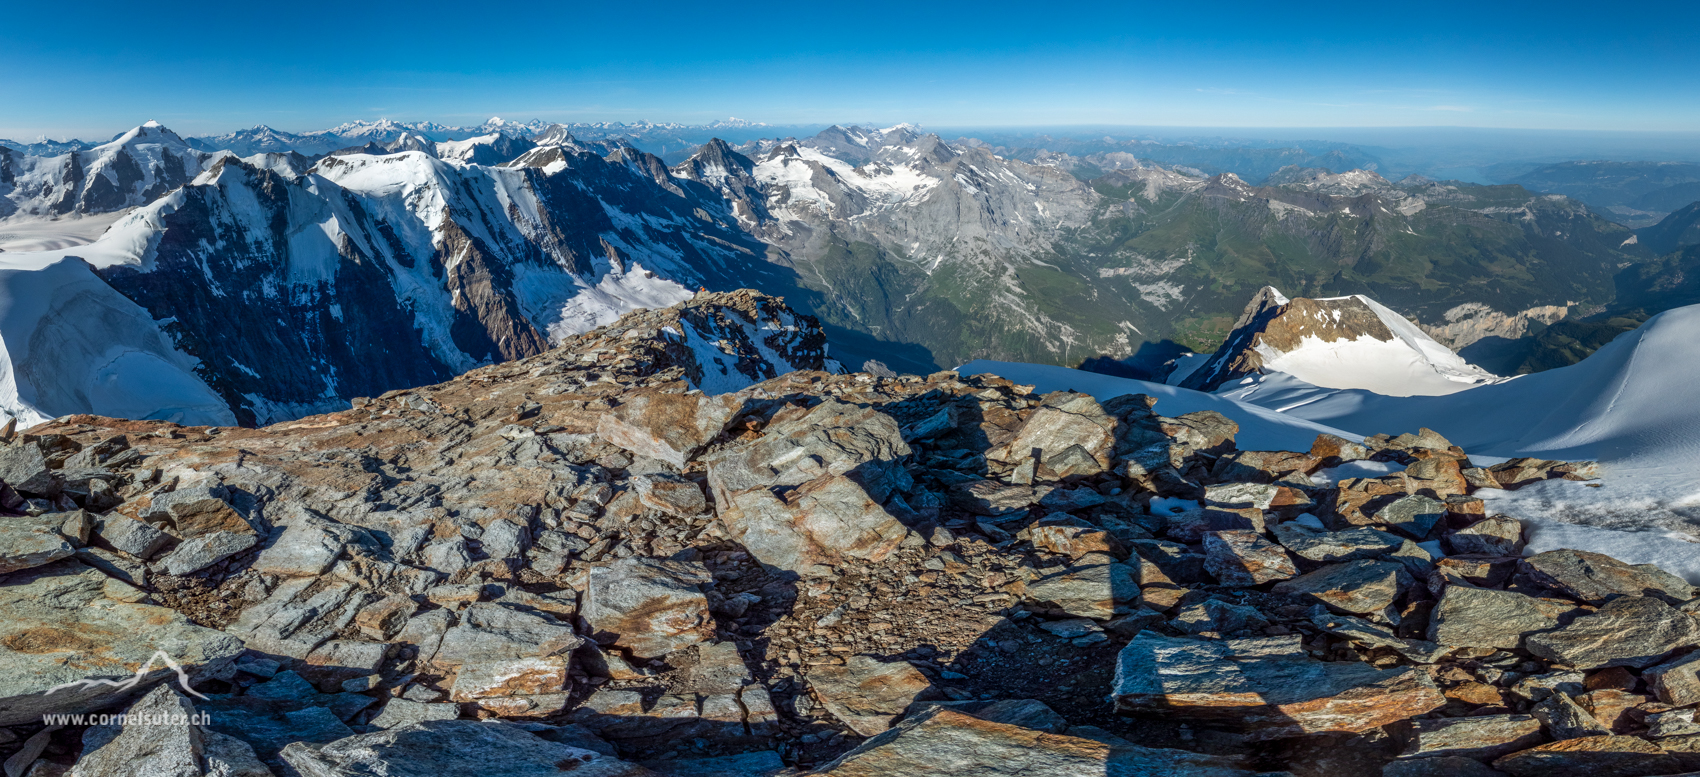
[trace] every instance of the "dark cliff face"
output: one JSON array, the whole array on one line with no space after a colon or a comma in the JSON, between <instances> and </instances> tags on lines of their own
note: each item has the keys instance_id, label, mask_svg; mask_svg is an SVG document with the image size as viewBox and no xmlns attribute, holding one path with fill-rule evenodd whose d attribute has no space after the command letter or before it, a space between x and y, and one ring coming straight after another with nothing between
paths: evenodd
<instances>
[{"instance_id":1,"label":"dark cliff face","mask_svg":"<svg viewBox=\"0 0 1700 777\"><path fill-rule=\"evenodd\" d=\"M187 187L160 204L162 230L144 266L116 266L99 271L108 284L149 311L185 352L201 360L200 374L229 404L243 425L264 424L342 405L350 398L439 382L475 366L533 356L550 348L548 329L561 304L607 277L641 273L677 280L672 295L687 294L692 285L737 289L753 276L784 286L780 270L763 261L761 244L703 210L709 190L691 182L665 189L654 182L648 165L569 152L560 159L571 166L500 171L459 169L422 157L385 156L382 164L411 165L418 198L441 197L441 207L411 212L398 203L337 184L338 176L357 176L361 157L329 157L307 174L294 177L227 158L208 171L208 182ZM558 297L537 301L552 287Z\"/></svg>"},{"instance_id":2,"label":"dark cliff face","mask_svg":"<svg viewBox=\"0 0 1700 777\"><path fill-rule=\"evenodd\" d=\"M176 210L168 215L149 272L121 266L100 271L108 283L164 322L180 349L202 360L200 375L229 403L241 424L250 425L341 404L350 397L377 395L395 387L440 382L455 374L424 343L412 313L402 307L393 289L394 279L386 264L346 237L335 248L338 259L330 275L305 282L290 278L291 266L304 259L290 250L290 200L311 197L299 184L270 171L229 163L242 169L216 186L189 187ZM233 218L230 187L250 191L260 210L258 219ZM353 220L355 228L372 226Z\"/></svg>"}]
</instances>

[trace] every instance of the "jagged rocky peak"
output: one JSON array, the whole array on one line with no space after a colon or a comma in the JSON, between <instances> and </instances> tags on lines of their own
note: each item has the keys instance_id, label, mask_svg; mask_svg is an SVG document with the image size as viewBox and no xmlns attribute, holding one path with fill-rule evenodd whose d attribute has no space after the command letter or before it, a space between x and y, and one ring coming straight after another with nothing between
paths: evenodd
<instances>
[{"instance_id":1,"label":"jagged rocky peak","mask_svg":"<svg viewBox=\"0 0 1700 777\"><path fill-rule=\"evenodd\" d=\"M1308 384L1330 388L1361 389L1394 396L1447 394L1498 378L1469 364L1399 314L1362 295L1316 299L1302 298L1288 299L1273 287L1264 287L1252 298L1221 347L1210 358L1180 381L1182 386L1209 392L1251 376L1282 372Z\"/></svg>"}]
</instances>

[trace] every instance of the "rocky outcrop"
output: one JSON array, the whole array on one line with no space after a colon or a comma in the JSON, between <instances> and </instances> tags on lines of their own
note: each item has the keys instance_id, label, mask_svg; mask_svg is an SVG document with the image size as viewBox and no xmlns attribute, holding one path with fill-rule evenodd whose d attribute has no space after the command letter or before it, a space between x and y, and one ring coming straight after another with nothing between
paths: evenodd
<instances>
[{"instance_id":1,"label":"rocky outcrop","mask_svg":"<svg viewBox=\"0 0 1700 777\"><path fill-rule=\"evenodd\" d=\"M214 775L214 755L240 749L275 774L457 774L503 768L682 774L715 768L848 774L999 774L1016 765L1050 774L1237 774L1278 767L1301 773L1426 773L1452 763L1546 764L1584 752L1676 754L1693 724L1694 589L1668 574L1577 551L1518 557L1522 525L1487 513L1480 491L1595 474L1588 463L1520 460L1484 467L1432 430L1354 440L1321 437L1309 452L1238 451L1234 422L1211 412L1168 417L1153 398L1045 394L990 376L784 373L724 394L700 390L668 349L682 314L716 318L710 299L764 301L749 295L709 295L679 310L643 312L539 354L362 401L347 410L253 430L71 416L0 442L0 532L17 568L0 574L0 756L92 771L147 757L133 733L43 728L44 713L121 711L147 694L146 705L191 703L208 721L160 733L158 754ZM1363 458L1404 468L1383 476L1316 485L1317 469ZM161 662L132 687L52 685L133 676L158 649L185 671L187 687Z\"/></svg>"}]
</instances>

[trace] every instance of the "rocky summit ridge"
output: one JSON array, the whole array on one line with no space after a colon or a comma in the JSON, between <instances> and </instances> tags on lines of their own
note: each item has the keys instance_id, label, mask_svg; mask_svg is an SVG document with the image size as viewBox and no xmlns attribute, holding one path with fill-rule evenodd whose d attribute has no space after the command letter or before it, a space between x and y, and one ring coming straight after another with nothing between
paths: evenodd
<instances>
[{"instance_id":1,"label":"rocky summit ridge","mask_svg":"<svg viewBox=\"0 0 1700 777\"><path fill-rule=\"evenodd\" d=\"M817 328L775 299L740 291L632 314L540 353L295 421L253 429L73 416L2 436L0 482L0 752L7 775L470 775L481 774L698 775L1655 775L1700 768L1695 588L1662 570L1568 549L1522 557L1524 527L1485 510L1480 491L1596 477L1593 463L1519 459L1484 467L1431 430L1356 440L1322 434L1308 451L1239 451L1236 422L1212 411L1165 417L1152 397L1045 393L992 376L844 374L826 359ZM711 354L677 340L695 322L748 320ZM136 712L124 725L44 724L46 714ZM746 378L730 393L699 389L708 370ZM158 650L184 669L188 687L152 656ZM130 688L77 682L141 678ZM772 369L781 347L793 372Z\"/></svg>"}]
</instances>

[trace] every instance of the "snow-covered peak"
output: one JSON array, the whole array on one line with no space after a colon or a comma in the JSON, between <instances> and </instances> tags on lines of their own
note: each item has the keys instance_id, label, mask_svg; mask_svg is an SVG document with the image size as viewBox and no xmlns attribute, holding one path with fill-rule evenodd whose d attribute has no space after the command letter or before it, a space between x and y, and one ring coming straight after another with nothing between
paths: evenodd
<instances>
[{"instance_id":1,"label":"snow-covered peak","mask_svg":"<svg viewBox=\"0 0 1700 777\"><path fill-rule=\"evenodd\" d=\"M1362 295L1322 299L1288 298L1272 287L1266 287L1255 296L1220 349L1181 383L1186 387L1210 390L1256 380L1260 374L1283 373L1314 386L1343 389L1361 389L1389 396L1443 395L1499 380L1497 376L1471 365L1394 311Z\"/></svg>"}]
</instances>

